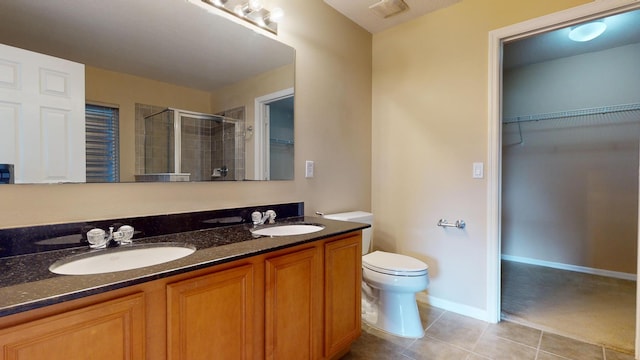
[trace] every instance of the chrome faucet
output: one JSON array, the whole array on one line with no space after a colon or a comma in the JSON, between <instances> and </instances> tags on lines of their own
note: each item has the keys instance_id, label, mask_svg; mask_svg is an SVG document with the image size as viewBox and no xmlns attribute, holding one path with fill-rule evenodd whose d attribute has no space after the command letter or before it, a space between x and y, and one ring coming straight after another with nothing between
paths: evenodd
<instances>
[{"instance_id":1,"label":"chrome faucet","mask_svg":"<svg viewBox=\"0 0 640 360\"><path fill-rule=\"evenodd\" d=\"M87 232L87 239L89 243L89 247L93 249L98 249L117 246L132 243L132 239L134 232L134 227L127 225L123 225L118 228L118 230L114 232L114 226L109 227L109 232L108 236L104 230L97 228L92 229Z\"/></svg>"},{"instance_id":2,"label":"chrome faucet","mask_svg":"<svg viewBox=\"0 0 640 360\"><path fill-rule=\"evenodd\" d=\"M266 212L262 213L258 211L253 212L251 215L252 221L254 225L260 225L264 224L268 219L268 223L271 224L275 223L276 213L274 210L267 210Z\"/></svg>"}]
</instances>

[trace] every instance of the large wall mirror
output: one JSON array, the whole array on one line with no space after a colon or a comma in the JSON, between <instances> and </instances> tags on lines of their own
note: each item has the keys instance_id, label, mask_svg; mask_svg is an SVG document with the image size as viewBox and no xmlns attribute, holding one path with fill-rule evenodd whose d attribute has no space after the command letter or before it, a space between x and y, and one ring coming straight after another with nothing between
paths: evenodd
<instances>
[{"instance_id":1,"label":"large wall mirror","mask_svg":"<svg viewBox=\"0 0 640 360\"><path fill-rule=\"evenodd\" d=\"M294 49L278 41L277 37L242 24L230 16L197 0L112 1L79 1L3 0L0 13L0 44L7 45L0 48L0 134L0 142L13 145L0 146L0 181L17 183L187 181L293 180L293 159ZM83 128L75 132L65 130L64 111L40 112L42 128L31 131L20 122L28 115L20 103L5 95L12 90L9 79L25 80L30 75L16 75L11 71L29 67L2 55L7 48L17 48L83 65ZM61 174L74 163L84 163L81 177L70 180ZM67 72L55 70L43 72L38 75L47 74L50 86L70 86L56 76ZM31 165L43 161L33 172L38 175L26 176L25 161ZM65 138L63 149L58 149L45 136L55 139ZM37 139L35 143L20 142L30 134ZM47 81L41 79L36 87L42 88ZM55 109L56 105L47 105L47 109Z\"/></svg>"}]
</instances>

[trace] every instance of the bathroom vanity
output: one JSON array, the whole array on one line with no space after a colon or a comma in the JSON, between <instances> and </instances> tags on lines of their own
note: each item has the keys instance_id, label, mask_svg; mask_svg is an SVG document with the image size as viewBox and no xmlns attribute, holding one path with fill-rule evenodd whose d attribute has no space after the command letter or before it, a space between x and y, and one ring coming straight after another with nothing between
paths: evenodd
<instances>
[{"instance_id":1,"label":"bathroom vanity","mask_svg":"<svg viewBox=\"0 0 640 360\"><path fill-rule=\"evenodd\" d=\"M63 359L76 358L109 359L287 359L295 358L324 359L338 358L348 351L350 345L360 334L361 231L369 225L308 217L291 217L278 223L310 223L324 226L323 230L311 234L273 237L257 237L250 232L253 225L241 224L141 238L137 242L187 242L198 248L192 255L170 262L139 269L92 275L55 275L47 271L55 258L87 250L75 248L1 258L0 265L10 274L0 275L0 359ZM15 270L29 272L21 277Z\"/></svg>"}]
</instances>

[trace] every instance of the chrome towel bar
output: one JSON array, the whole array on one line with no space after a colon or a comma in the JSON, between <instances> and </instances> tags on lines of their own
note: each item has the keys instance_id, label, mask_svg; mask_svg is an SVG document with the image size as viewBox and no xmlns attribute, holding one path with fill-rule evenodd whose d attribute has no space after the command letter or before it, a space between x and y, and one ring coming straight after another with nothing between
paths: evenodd
<instances>
[{"instance_id":1,"label":"chrome towel bar","mask_svg":"<svg viewBox=\"0 0 640 360\"><path fill-rule=\"evenodd\" d=\"M437 224L437 226L444 227L454 227L460 229L464 229L466 225L465 221L463 220L456 220L455 223L450 223L445 219L440 219Z\"/></svg>"}]
</instances>

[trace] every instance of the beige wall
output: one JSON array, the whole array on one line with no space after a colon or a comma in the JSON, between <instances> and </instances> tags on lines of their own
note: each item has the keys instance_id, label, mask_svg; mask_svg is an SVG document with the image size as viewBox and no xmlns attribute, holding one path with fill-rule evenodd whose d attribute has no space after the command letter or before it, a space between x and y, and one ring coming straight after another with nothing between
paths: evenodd
<instances>
[{"instance_id":1,"label":"beige wall","mask_svg":"<svg viewBox=\"0 0 640 360\"><path fill-rule=\"evenodd\" d=\"M487 309L487 241L486 234L487 184L485 179L472 179L472 162L487 162L488 31L589 2L585 0L538 1L534 0L466 0L373 36L373 68L372 209L375 215L374 247L411 255L428 262L431 281L428 291L430 296L469 314L483 316ZM468 227L464 230L438 228L435 223L441 218L466 220Z\"/></svg>"},{"instance_id":2,"label":"beige wall","mask_svg":"<svg viewBox=\"0 0 640 360\"><path fill-rule=\"evenodd\" d=\"M0 186L0 196L3 205L0 209L0 228L107 218L169 213L297 201L304 201L308 215L316 211L338 211L350 209L370 210L371 174L371 35L350 22L319 0L276 0L268 2L270 6L280 5L286 13L278 38L296 49L296 108L295 119L296 159L294 181L157 184L139 183L113 184L15 185ZM312 179L304 179L303 160L314 160L316 164L316 176Z\"/></svg>"}]
</instances>

